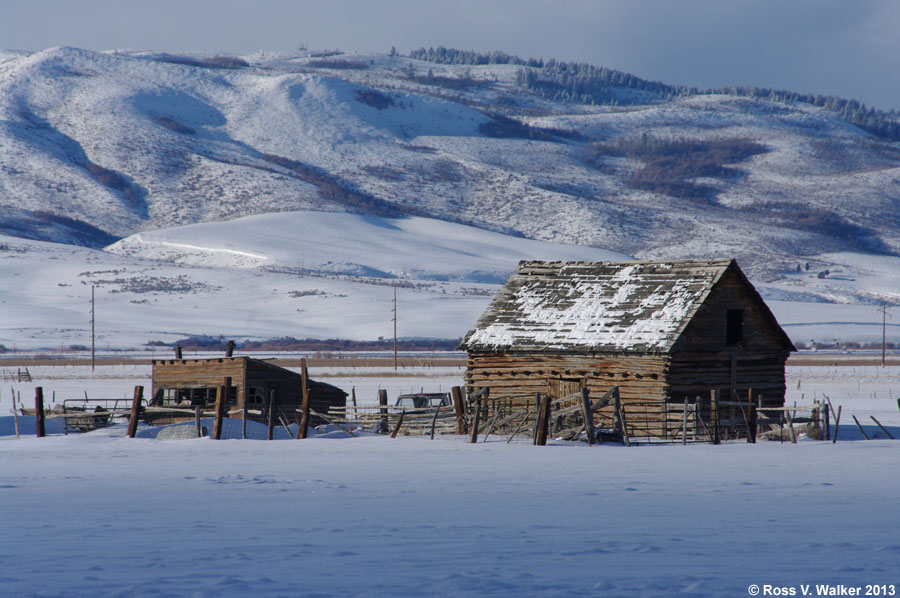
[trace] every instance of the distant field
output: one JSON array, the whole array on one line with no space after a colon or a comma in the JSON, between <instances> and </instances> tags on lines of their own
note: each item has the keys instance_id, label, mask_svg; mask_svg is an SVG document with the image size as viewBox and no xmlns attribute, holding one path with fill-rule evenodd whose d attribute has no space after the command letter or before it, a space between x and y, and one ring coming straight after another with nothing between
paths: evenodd
<instances>
[{"instance_id":1,"label":"distant field","mask_svg":"<svg viewBox=\"0 0 900 598\"><path fill-rule=\"evenodd\" d=\"M833 354L823 353L800 353L792 355L788 361L788 366L852 366L881 365L881 356L870 352L862 353ZM309 367L358 367L391 368L395 364L392 357L355 356L351 354L345 354L338 356L315 356L306 358ZM43 353L33 356L0 357L0 367L58 366L91 366L91 359L83 357L70 357ZM398 357L397 366L401 369L410 368L457 367L466 365L466 358L458 354L448 355L435 354L431 357ZM150 365L154 358L131 356L113 357L105 356L95 359L96 366L137 365ZM283 367L293 368L300 367L301 356L271 357L268 353L259 354L244 353L249 356L268 360ZM900 366L900 354L892 353L887 355L885 364L889 366ZM210 359L221 357L214 355L187 356L191 359L199 358Z\"/></svg>"},{"instance_id":2,"label":"distant field","mask_svg":"<svg viewBox=\"0 0 900 598\"><path fill-rule=\"evenodd\" d=\"M91 359L82 357L72 358L61 355L57 356L44 354L31 357L18 356L7 358L0 357L0 367L63 366L91 366ZM394 366L394 358L382 357L363 357L348 356L344 357L308 357L307 361L308 367L368 367L389 368ZM408 357L398 357L397 368L440 367L448 367L465 366L466 358L455 356L437 356L428 358ZM154 358L122 356L124 357L102 357L95 360L95 366L140 365L150 365ZM259 356L249 354L248 356L263 359L284 367L300 367L301 356L269 358L267 353ZM188 359L213 359L217 356L187 356Z\"/></svg>"}]
</instances>

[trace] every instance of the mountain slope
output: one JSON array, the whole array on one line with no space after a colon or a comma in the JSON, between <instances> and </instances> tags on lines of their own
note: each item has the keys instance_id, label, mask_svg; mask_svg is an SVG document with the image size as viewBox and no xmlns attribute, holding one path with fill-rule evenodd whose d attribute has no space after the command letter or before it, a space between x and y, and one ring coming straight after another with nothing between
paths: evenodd
<instances>
[{"instance_id":1,"label":"mountain slope","mask_svg":"<svg viewBox=\"0 0 900 598\"><path fill-rule=\"evenodd\" d=\"M603 106L553 100L522 83L522 72L534 68L515 64L457 65L378 55L261 54L228 60L147 52L103 53L56 47L36 54L5 54L0 61L0 229L8 234L100 247L116 237L178 225L234 219L246 215L302 210L394 216L427 216L545 241L602 247L640 258L736 256L747 273L762 282L788 284L798 265L812 264L813 274L840 267L831 257L849 252L891 256L900 253L900 143L878 139L821 106L727 94L661 95L650 89L610 88L623 105ZM900 301L898 292L843 295L845 301ZM812 284L809 297L835 299L826 277L824 287ZM716 150L758 144L760 150L745 154Z\"/></svg>"}]
</instances>

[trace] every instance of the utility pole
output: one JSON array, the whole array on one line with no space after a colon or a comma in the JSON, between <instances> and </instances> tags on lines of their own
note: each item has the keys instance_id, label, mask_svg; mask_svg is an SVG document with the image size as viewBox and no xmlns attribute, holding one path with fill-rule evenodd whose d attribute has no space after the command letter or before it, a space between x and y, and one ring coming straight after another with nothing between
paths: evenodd
<instances>
[{"instance_id":1,"label":"utility pole","mask_svg":"<svg viewBox=\"0 0 900 598\"><path fill-rule=\"evenodd\" d=\"M394 368L395 372L398 368L397 347L397 291L396 286L394 286L393 301L393 342L394 364Z\"/></svg>"},{"instance_id":2,"label":"utility pole","mask_svg":"<svg viewBox=\"0 0 900 598\"><path fill-rule=\"evenodd\" d=\"M95 369L95 285L92 284L91 291L92 289L91 300L91 361L92 373Z\"/></svg>"},{"instance_id":3,"label":"utility pole","mask_svg":"<svg viewBox=\"0 0 900 598\"><path fill-rule=\"evenodd\" d=\"M883 326L882 349L882 367L885 367L886 359L886 318L891 316L888 312L888 308L884 302L882 306L879 310L883 315Z\"/></svg>"}]
</instances>

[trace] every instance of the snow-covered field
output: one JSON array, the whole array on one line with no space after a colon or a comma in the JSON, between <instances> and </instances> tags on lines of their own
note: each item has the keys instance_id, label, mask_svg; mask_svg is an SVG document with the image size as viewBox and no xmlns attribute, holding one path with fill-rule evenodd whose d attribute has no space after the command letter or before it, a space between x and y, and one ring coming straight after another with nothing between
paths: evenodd
<instances>
[{"instance_id":1,"label":"snow-covered field","mask_svg":"<svg viewBox=\"0 0 900 598\"><path fill-rule=\"evenodd\" d=\"M11 350L54 350L91 345L91 288L95 286L96 336L98 349L135 349L152 341L172 343L189 336L226 336L239 341L285 337L371 340L392 335L393 290L398 294L398 333L401 338L461 338L475 322L519 259L620 260L628 257L602 249L544 243L423 218L391 219L307 212L247 217L238 221L180 227L131 236L105 251L0 235L0 344ZM844 275L845 294L832 297L837 303L812 302L805 289L822 281L807 272L795 274L789 284L753 281L793 341L880 342L883 320L877 304L852 303L851 299L900 289L900 258L870 259L867 267L860 256L845 255L840 259L855 260L855 271L871 272L859 281ZM900 320L887 320L887 341L900 344ZM302 230L293 240L288 232ZM333 231L343 231L337 243Z\"/></svg>"},{"instance_id":2,"label":"snow-covered field","mask_svg":"<svg viewBox=\"0 0 900 598\"><path fill-rule=\"evenodd\" d=\"M789 366L788 400L802 403L826 393L843 411L839 442L761 443L757 444L597 446L555 442L544 448L494 437L472 446L460 438L315 437L305 441L175 440L127 439L122 425L89 434L15 439L5 417L0 447L0 584L4 596L554 596L746 596L754 583L767 596L776 588L792 588L800 596L804 584L885 585L900 591L900 517L898 513L900 440L863 440L848 416L855 415L873 436L872 414L900 439L900 366ZM31 367L34 383L11 383L27 398L39 384L48 392L129 395L134 384L149 384L148 366L70 367ZM436 388L460 383L462 371L452 368L405 371L396 379L371 370L354 371L314 370L312 375L369 397L380 385L393 394L415 387ZM9 413L9 390L3 389L0 412Z\"/></svg>"}]
</instances>

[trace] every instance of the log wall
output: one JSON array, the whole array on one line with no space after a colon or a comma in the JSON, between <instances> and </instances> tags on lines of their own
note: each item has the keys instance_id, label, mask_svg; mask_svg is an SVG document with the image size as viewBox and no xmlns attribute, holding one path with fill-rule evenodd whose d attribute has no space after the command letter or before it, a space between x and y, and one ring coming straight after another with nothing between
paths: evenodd
<instances>
[{"instance_id":1,"label":"log wall","mask_svg":"<svg viewBox=\"0 0 900 598\"><path fill-rule=\"evenodd\" d=\"M504 400L509 409L521 408L527 403L533 402L537 393L547 394L556 398L566 396L583 386L587 387L591 397L600 397L614 386L619 386L621 402L626 408L630 427L634 427L635 435L645 435L640 430L645 430L654 435L662 435L665 429L664 404L669 394L668 374L670 359L665 356L588 356L553 354L545 355L536 354L521 355L469 353L466 377L467 393L480 388L488 388L491 400ZM612 420L612 406L598 411L598 423Z\"/></svg>"},{"instance_id":2,"label":"log wall","mask_svg":"<svg viewBox=\"0 0 900 598\"><path fill-rule=\"evenodd\" d=\"M243 410L248 394L248 388L253 387L261 388L261 395L266 400L257 404L247 404L248 408L257 410L266 406L270 391L275 390L276 405L289 423L298 423L301 415L295 411L302 402L302 380L300 375L283 368L243 356L239 357L193 360L154 360L152 378L154 398L159 389L172 388L208 387L218 388L226 377L232 377L232 385L236 390L237 404L229 406L231 417L241 417L234 412ZM328 385L309 380L310 407L320 413L327 413L331 406L344 406L346 402L346 393ZM314 425L325 423L321 418L314 417L310 422ZM251 419L265 421L265 417L251 415Z\"/></svg>"}]
</instances>

